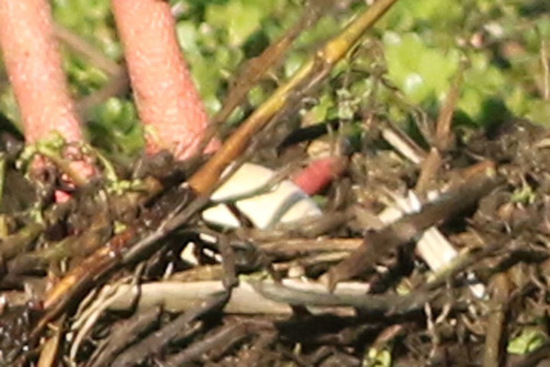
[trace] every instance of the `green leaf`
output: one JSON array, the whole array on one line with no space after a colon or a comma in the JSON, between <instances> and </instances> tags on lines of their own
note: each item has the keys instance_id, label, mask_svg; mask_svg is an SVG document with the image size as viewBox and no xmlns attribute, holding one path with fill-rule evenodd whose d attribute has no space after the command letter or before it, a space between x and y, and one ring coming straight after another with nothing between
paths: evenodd
<instances>
[{"instance_id":1,"label":"green leaf","mask_svg":"<svg viewBox=\"0 0 550 367\"><path fill-rule=\"evenodd\" d=\"M388 77L415 103L426 102L434 98L441 99L449 88L451 77L455 75L458 69L460 53L456 50L445 51L430 47L415 33L406 33L402 35L387 31L384 36L384 48L388 66Z\"/></svg>"},{"instance_id":2,"label":"green leaf","mask_svg":"<svg viewBox=\"0 0 550 367\"><path fill-rule=\"evenodd\" d=\"M263 16L265 16L256 3L248 3L245 1L232 1L224 5L219 5L215 4L208 6L206 13L206 22L212 26L226 29L228 38L229 45L234 46L241 46L247 38L255 31L259 28Z\"/></svg>"},{"instance_id":3,"label":"green leaf","mask_svg":"<svg viewBox=\"0 0 550 367\"><path fill-rule=\"evenodd\" d=\"M525 328L518 336L510 341L507 347L507 353L514 354L523 355L534 350L543 344L547 340L547 336L538 328Z\"/></svg>"}]
</instances>

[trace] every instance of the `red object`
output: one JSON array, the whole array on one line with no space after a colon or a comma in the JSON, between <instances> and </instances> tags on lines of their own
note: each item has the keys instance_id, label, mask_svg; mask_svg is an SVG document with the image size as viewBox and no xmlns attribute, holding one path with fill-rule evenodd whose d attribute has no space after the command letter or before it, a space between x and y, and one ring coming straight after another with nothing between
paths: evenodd
<instances>
[{"instance_id":1,"label":"red object","mask_svg":"<svg viewBox=\"0 0 550 367\"><path fill-rule=\"evenodd\" d=\"M163 148L170 150L180 159L188 158L195 153L204 136L208 121L208 117L179 47L175 31L175 24L168 1L150 0L111 0L118 29L124 48L132 85L140 117L143 123L153 130L147 137L147 152L154 153ZM220 142L216 141L210 144L209 150L216 149Z\"/></svg>"},{"instance_id":2,"label":"red object","mask_svg":"<svg viewBox=\"0 0 550 367\"><path fill-rule=\"evenodd\" d=\"M58 49L54 33L51 9L48 0L0 0L0 45L3 52L3 60L18 103L27 145L41 140L50 138L52 133L57 132L68 142L78 142L83 140L81 124L75 110L74 103L70 95L66 79L63 72L61 55ZM72 164L83 180L92 176L95 171L92 164L76 158ZM43 159L36 159L33 163L33 170L40 173L45 163ZM67 159L73 154L67 151ZM59 196L60 201L67 200Z\"/></svg>"},{"instance_id":3,"label":"red object","mask_svg":"<svg viewBox=\"0 0 550 367\"><path fill-rule=\"evenodd\" d=\"M64 203L69 201L72 197L73 196L69 193L62 190L55 190L54 197L55 202L58 203Z\"/></svg>"},{"instance_id":4,"label":"red object","mask_svg":"<svg viewBox=\"0 0 550 367\"><path fill-rule=\"evenodd\" d=\"M320 193L326 186L343 173L347 165L347 158L333 156L331 157L322 158L312 162L300 172L292 179L294 183L304 191L307 195L312 195Z\"/></svg>"}]
</instances>

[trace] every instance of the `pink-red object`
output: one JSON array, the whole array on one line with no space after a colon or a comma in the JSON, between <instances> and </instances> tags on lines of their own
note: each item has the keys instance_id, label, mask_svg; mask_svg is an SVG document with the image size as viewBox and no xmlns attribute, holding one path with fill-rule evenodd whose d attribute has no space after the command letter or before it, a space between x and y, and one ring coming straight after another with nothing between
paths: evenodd
<instances>
[{"instance_id":1,"label":"pink-red object","mask_svg":"<svg viewBox=\"0 0 550 367\"><path fill-rule=\"evenodd\" d=\"M62 60L54 37L52 16L48 0L1 0L0 5L0 43L3 53L3 59L20 108L26 141L31 144L48 137L55 130L69 142L81 141L83 137L79 120L75 112L74 105L69 93L65 76L62 67Z\"/></svg>"},{"instance_id":2,"label":"pink-red object","mask_svg":"<svg viewBox=\"0 0 550 367\"><path fill-rule=\"evenodd\" d=\"M178 44L175 29L175 24L168 1L148 0L131 1L127 0L111 0L112 5L120 37L123 43L132 86L141 120L150 129L147 133L147 152L154 153L161 149L169 149L180 159L188 158L195 153L205 134L208 118ZM215 149L220 144L216 141L210 144L209 151Z\"/></svg>"},{"instance_id":3,"label":"pink-red object","mask_svg":"<svg viewBox=\"0 0 550 367\"><path fill-rule=\"evenodd\" d=\"M332 156L331 157L321 158L312 162L294 177L293 177L292 181L308 195L312 195L320 193L326 186L343 173L347 165L347 161L344 157Z\"/></svg>"}]
</instances>

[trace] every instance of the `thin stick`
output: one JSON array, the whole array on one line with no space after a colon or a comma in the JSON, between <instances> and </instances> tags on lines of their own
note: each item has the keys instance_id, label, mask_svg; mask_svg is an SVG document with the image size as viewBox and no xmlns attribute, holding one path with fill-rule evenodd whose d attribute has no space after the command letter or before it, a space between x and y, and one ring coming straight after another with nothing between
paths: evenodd
<instances>
[{"instance_id":1,"label":"thin stick","mask_svg":"<svg viewBox=\"0 0 550 367\"><path fill-rule=\"evenodd\" d=\"M54 22L53 27L54 33L56 37L74 52L79 55L89 63L92 65L101 69L112 76L120 75L124 68L117 63L106 56L97 48L72 31Z\"/></svg>"},{"instance_id":2,"label":"thin stick","mask_svg":"<svg viewBox=\"0 0 550 367\"><path fill-rule=\"evenodd\" d=\"M435 146L441 151L444 152L448 151L452 145L452 131L451 133L452 121L456 105L460 96L460 89L463 77L463 70L461 67L449 91L442 108L439 114L436 126Z\"/></svg>"},{"instance_id":3,"label":"thin stick","mask_svg":"<svg viewBox=\"0 0 550 367\"><path fill-rule=\"evenodd\" d=\"M509 301L509 296L511 291L510 286L510 282L506 273L502 273L495 275L491 282L492 294L491 299L489 303L490 311L488 315L483 362L483 367L497 367L503 365L503 340L505 332L506 315Z\"/></svg>"}]
</instances>

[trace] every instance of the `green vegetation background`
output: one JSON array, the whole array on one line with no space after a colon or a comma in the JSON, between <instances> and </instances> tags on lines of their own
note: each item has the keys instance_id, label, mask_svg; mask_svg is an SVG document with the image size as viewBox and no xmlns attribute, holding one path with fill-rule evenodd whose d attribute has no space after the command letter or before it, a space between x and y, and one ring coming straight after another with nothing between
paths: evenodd
<instances>
[{"instance_id":1,"label":"green vegetation background","mask_svg":"<svg viewBox=\"0 0 550 367\"><path fill-rule=\"evenodd\" d=\"M548 64L541 61L550 57L550 3L546 0L465 0L461 2L433 0L401 0L337 68L315 99L304 106L303 115L316 122L335 117L350 118L360 109L371 108L385 114L397 123L407 124L416 111L426 111L426 115L434 118L461 65L465 70L456 117L456 124L479 125L491 124L513 116L525 118L546 125L550 119L550 104L548 98ZM290 0L193 0L171 2L178 9L177 34L210 114L219 110L232 78L246 60L256 56L294 24L307 9L304 1ZM273 70L273 79L252 89L246 106L232 116L232 123L237 122L264 100L277 83L283 82L325 40L338 33L353 16L365 9L365 1L339 0L331 11L313 28L303 33L279 70ZM55 19L94 45L110 58L119 62L122 58L122 50L117 38L108 0L53 0ZM132 155L139 151L142 141L136 113L130 98L112 98L106 103L95 108L88 124L92 141L114 154ZM82 59L65 51L65 67L75 96L89 95L107 83L108 76ZM4 83L0 92L0 109L14 121L18 120L16 104L2 69Z\"/></svg>"}]
</instances>

